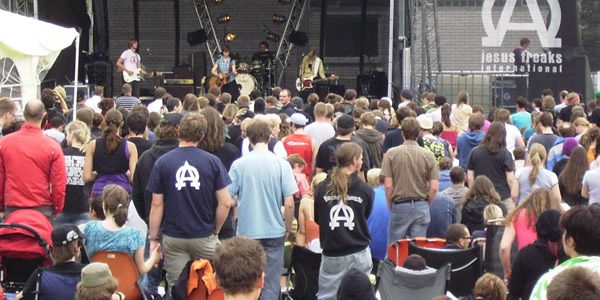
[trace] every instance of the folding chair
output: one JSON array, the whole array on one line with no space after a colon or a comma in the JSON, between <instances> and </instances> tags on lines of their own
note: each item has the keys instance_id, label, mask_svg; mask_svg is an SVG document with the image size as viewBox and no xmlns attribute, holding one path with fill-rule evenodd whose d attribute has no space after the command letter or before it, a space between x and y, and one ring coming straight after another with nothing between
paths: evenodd
<instances>
[{"instance_id":1,"label":"folding chair","mask_svg":"<svg viewBox=\"0 0 600 300\"><path fill-rule=\"evenodd\" d=\"M129 300L131 299L136 300L142 299L147 300L146 296L143 292L138 281L140 277L136 266L132 258L128 253L108 251L97 251L91 258L92 262L100 262L105 263L108 265L113 277L117 279L118 285L117 290L125 295L125 298Z\"/></svg>"},{"instance_id":2,"label":"folding chair","mask_svg":"<svg viewBox=\"0 0 600 300\"><path fill-rule=\"evenodd\" d=\"M292 252L291 268L294 274L292 277L293 289L288 292L288 296L295 300L310 300L317 299L318 285L318 281L321 259L321 254L315 253L303 247L298 246L294 246Z\"/></svg>"},{"instance_id":3,"label":"folding chair","mask_svg":"<svg viewBox=\"0 0 600 300\"><path fill-rule=\"evenodd\" d=\"M447 282L450 278L450 264L445 265L436 270L431 268L419 271L411 270L396 266L388 259L380 263L378 270L378 274L380 281L378 289L382 300L399 300L408 299L412 300L431 299L437 296L445 295Z\"/></svg>"},{"instance_id":4,"label":"folding chair","mask_svg":"<svg viewBox=\"0 0 600 300\"><path fill-rule=\"evenodd\" d=\"M398 266L402 266L407 256L410 255L408 245L412 242L421 247L428 248L441 248L446 246L446 240L438 238L432 238L418 237L420 238L408 239L402 239L393 244L388 247L388 251L387 256L389 260Z\"/></svg>"},{"instance_id":5,"label":"folding chair","mask_svg":"<svg viewBox=\"0 0 600 300\"><path fill-rule=\"evenodd\" d=\"M482 270L480 254L481 249L477 246L472 248L464 249L436 249L420 247L410 242L408 252L411 254L417 254L423 257L430 268L440 268L450 263L452 267L451 276L448 286L448 290L453 293L456 297L466 296L471 294L477 280L482 275Z\"/></svg>"}]
</instances>

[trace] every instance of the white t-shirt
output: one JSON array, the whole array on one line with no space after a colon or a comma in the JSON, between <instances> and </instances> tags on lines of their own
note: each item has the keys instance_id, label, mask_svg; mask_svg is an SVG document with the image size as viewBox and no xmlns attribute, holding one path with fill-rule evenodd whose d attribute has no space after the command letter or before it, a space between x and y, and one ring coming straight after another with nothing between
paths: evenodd
<instances>
[{"instance_id":1,"label":"white t-shirt","mask_svg":"<svg viewBox=\"0 0 600 300\"><path fill-rule=\"evenodd\" d=\"M430 110L428 113L430 117L431 117L433 122L441 122L442 119L441 114L441 108L435 108L434 110Z\"/></svg>"},{"instance_id":2,"label":"white t-shirt","mask_svg":"<svg viewBox=\"0 0 600 300\"><path fill-rule=\"evenodd\" d=\"M94 112L101 113L102 110L98 107L99 102L100 104L101 98L101 97L97 95L94 95L86 100L84 104L85 104L85 106L93 110Z\"/></svg>"},{"instance_id":3,"label":"white t-shirt","mask_svg":"<svg viewBox=\"0 0 600 300\"><path fill-rule=\"evenodd\" d=\"M148 111L151 113L151 112L155 112L160 113L163 105L163 103L162 99L159 98L152 102L147 106Z\"/></svg>"},{"instance_id":4,"label":"white t-shirt","mask_svg":"<svg viewBox=\"0 0 600 300\"><path fill-rule=\"evenodd\" d=\"M287 152L282 142L278 140L274 147L273 152L276 156L283 159L287 159ZM243 142L242 143L242 147L241 152L242 156L244 156L251 152L250 151L249 145L250 146L249 138L244 138Z\"/></svg>"},{"instance_id":5,"label":"white t-shirt","mask_svg":"<svg viewBox=\"0 0 600 300\"><path fill-rule=\"evenodd\" d=\"M512 154L513 151L518 144L518 139L522 139L520 130L515 126L511 124L505 124L506 132L506 147L508 151Z\"/></svg>"},{"instance_id":6,"label":"white t-shirt","mask_svg":"<svg viewBox=\"0 0 600 300\"><path fill-rule=\"evenodd\" d=\"M532 166L528 166L521 168L517 178L519 184L519 196L517 202L519 205L534 189L541 188L552 189L553 186L558 184L558 179L557 175L553 172L543 168L544 167L540 168L535 182L532 187L529 181L529 177L532 171L533 167Z\"/></svg>"},{"instance_id":7,"label":"white t-shirt","mask_svg":"<svg viewBox=\"0 0 600 300\"><path fill-rule=\"evenodd\" d=\"M134 52L130 49L128 49L121 54L120 58L123 59L123 64L125 68L126 69L132 71L136 70L141 60L140 55Z\"/></svg>"},{"instance_id":8,"label":"white t-shirt","mask_svg":"<svg viewBox=\"0 0 600 300\"><path fill-rule=\"evenodd\" d=\"M326 140L335 136L335 131L333 127L330 123L322 122L313 122L305 127L305 133L311 137L312 137L315 142L317 147Z\"/></svg>"},{"instance_id":9,"label":"white t-shirt","mask_svg":"<svg viewBox=\"0 0 600 300\"><path fill-rule=\"evenodd\" d=\"M591 170L590 170L585 173L583 179L583 185L586 186L589 192L589 205L596 203L600 203L600 168L596 168Z\"/></svg>"}]
</instances>

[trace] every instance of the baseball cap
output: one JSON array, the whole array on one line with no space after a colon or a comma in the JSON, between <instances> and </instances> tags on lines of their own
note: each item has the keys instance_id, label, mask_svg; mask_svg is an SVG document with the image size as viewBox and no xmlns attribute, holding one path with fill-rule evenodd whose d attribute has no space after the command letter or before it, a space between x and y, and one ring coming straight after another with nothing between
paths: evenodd
<instances>
[{"instance_id":1,"label":"baseball cap","mask_svg":"<svg viewBox=\"0 0 600 300\"><path fill-rule=\"evenodd\" d=\"M77 226L72 224L64 224L54 228L51 234L52 241L54 246L64 246L71 242L82 239L83 235Z\"/></svg>"},{"instance_id":2,"label":"baseball cap","mask_svg":"<svg viewBox=\"0 0 600 300\"><path fill-rule=\"evenodd\" d=\"M293 113L287 120L288 123L291 123L297 125L303 126L307 124L308 123L308 119L303 114L299 113Z\"/></svg>"},{"instance_id":3,"label":"baseball cap","mask_svg":"<svg viewBox=\"0 0 600 300\"><path fill-rule=\"evenodd\" d=\"M178 126L180 123L183 117L183 115L179 113L166 113L163 118L171 125L174 126Z\"/></svg>"},{"instance_id":4,"label":"baseball cap","mask_svg":"<svg viewBox=\"0 0 600 300\"><path fill-rule=\"evenodd\" d=\"M346 114L342 115L343 116L338 117L336 123L338 128L350 129L355 127L355 122L354 118Z\"/></svg>"},{"instance_id":5,"label":"baseball cap","mask_svg":"<svg viewBox=\"0 0 600 300\"><path fill-rule=\"evenodd\" d=\"M92 288L100 286L110 281L112 274L107 264L103 263L94 262L84 267L81 272L81 285L88 288Z\"/></svg>"},{"instance_id":6,"label":"baseball cap","mask_svg":"<svg viewBox=\"0 0 600 300\"><path fill-rule=\"evenodd\" d=\"M431 116L427 114L421 114L416 118L418 122L421 129L426 130L431 130L433 126L433 121Z\"/></svg>"}]
</instances>

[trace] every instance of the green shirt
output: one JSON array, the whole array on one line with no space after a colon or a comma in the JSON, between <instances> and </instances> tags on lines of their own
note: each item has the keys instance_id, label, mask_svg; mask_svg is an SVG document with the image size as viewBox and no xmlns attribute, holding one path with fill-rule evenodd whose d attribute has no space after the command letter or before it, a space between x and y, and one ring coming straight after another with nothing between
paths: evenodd
<instances>
[{"instance_id":1,"label":"green shirt","mask_svg":"<svg viewBox=\"0 0 600 300\"><path fill-rule=\"evenodd\" d=\"M587 268L596 273L600 275L600 257L594 256L581 256L572 258L564 262L555 268L551 270L546 273L540 278L536 284L530 297L530 300L543 300L547 299L546 295L550 284L553 278L561 272L567 268L574 266L579 266Z\"/></svg>"}]
</instances>

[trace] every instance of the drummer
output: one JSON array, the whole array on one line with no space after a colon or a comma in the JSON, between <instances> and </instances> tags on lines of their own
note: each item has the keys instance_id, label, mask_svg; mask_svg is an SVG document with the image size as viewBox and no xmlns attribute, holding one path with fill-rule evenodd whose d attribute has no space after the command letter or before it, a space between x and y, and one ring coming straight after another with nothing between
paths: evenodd
<instances>
[{"instance_id":1,"label":"drummer","mask_svg":"<svg viewBox=\"0 0 600 300\"><path fill-rule=\"evenodd\" d=\"M269 59L272 59L272 54L269 50L269 46L267 42L265 41L261 41L259 45L259 51L254 53L252 57L252 61L254 61L258 60L262 62L264 66L265 65L267 64Z\"/></svg>"},{"instance_id":2,"label":"drummer","mask_svg":"<svg viewBox=\"0 0 600 300\"><path fill-rule=\"evenodd\" d=\"M310 48L307 54L303 57L302 62L299 68L299 76L302 81L307 80L321 79L325 79L326 77L324 72L324 68L322 60L316 55L316 48Z\"/></svg>"}]
</instances>

